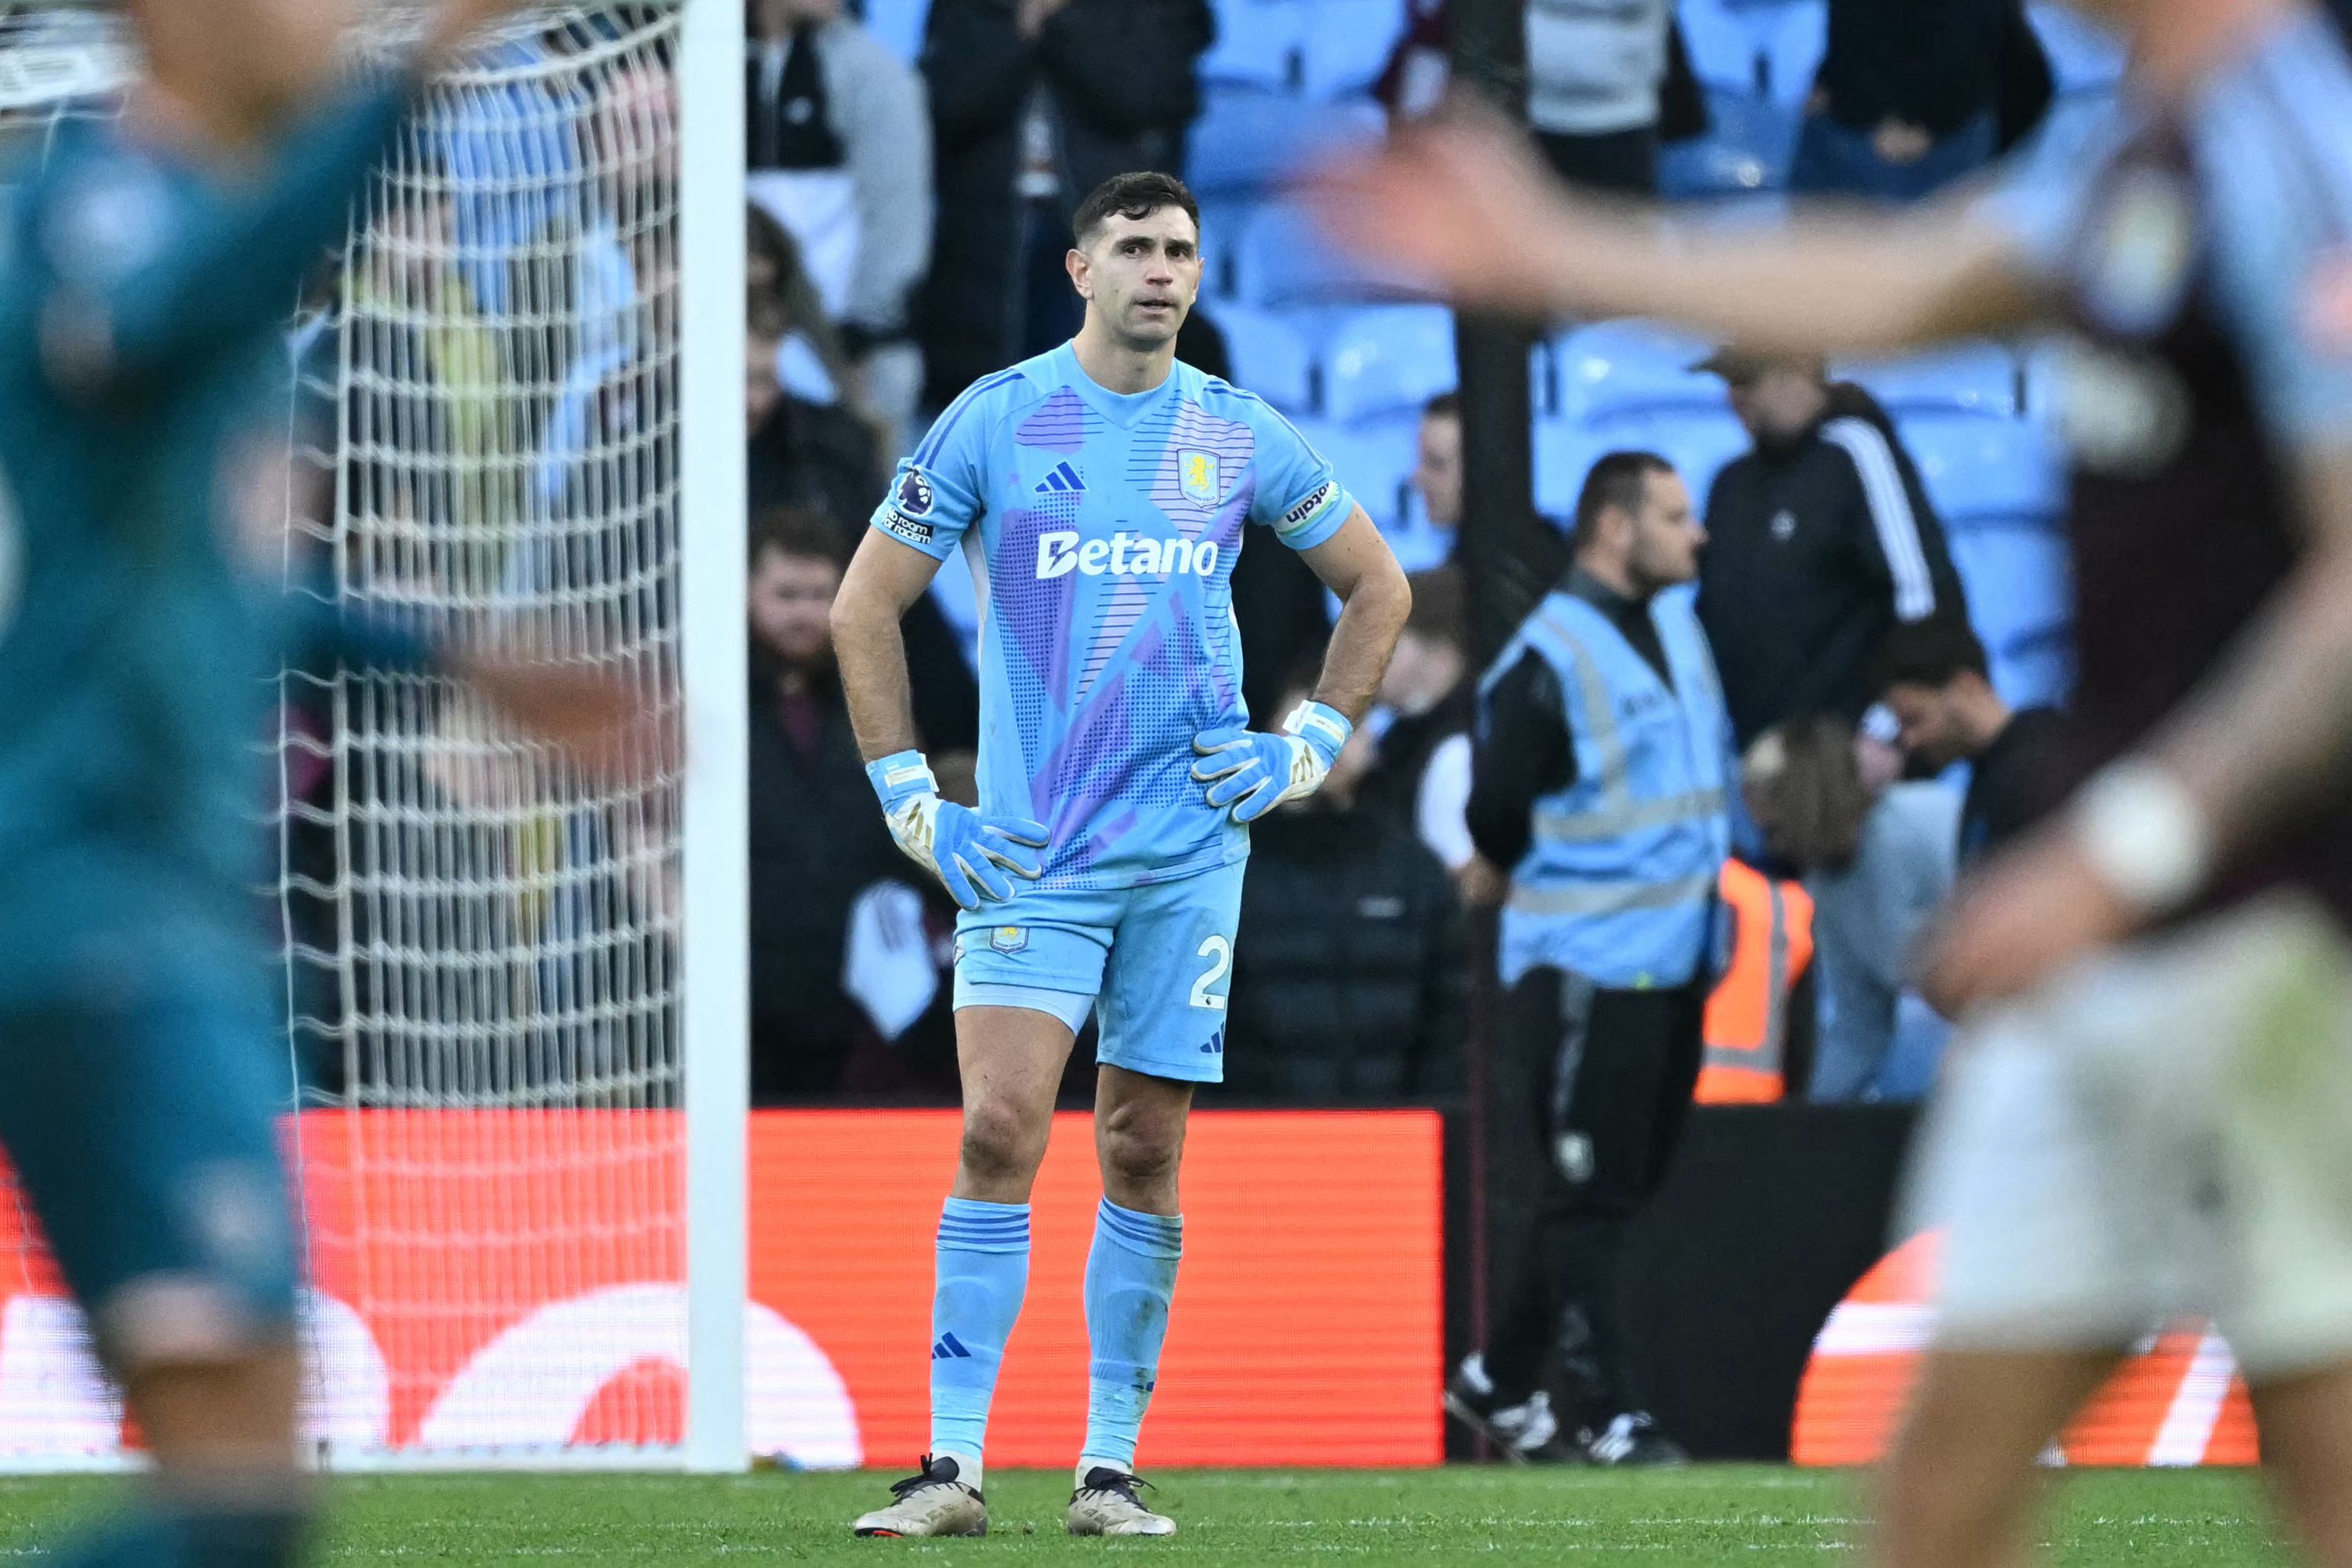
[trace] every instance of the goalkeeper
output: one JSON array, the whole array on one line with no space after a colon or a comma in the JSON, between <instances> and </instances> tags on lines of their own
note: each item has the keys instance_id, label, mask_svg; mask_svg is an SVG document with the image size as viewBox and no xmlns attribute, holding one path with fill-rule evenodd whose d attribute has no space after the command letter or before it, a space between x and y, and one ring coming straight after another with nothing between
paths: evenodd
<instances>
[{"instance_id":1,"label":"goalkeeper","mask_svg":"<svg viewBox=\"0 0 2352 1568\"><path fill-rule=\"evenodd\" d=\"M416 54L389 79L337 89L338 5L328 0L131 0L121 7L146 57L118 124L69 120L0 234L0 1139L158 1467L149 1499L56 1561L85 1568L273 1568L300 1554L307 1506L296 1462L296 1262L289 1195L272 1129L286 1087L270 1064L280 1030L247 889L261 878L247 808L266 788L257 756L280 649L310 638L263 578L281 573L288 379L279 326L430 71L513 0L446 0ZM585 752L629 741L633 709L603 678L524 665L448 661L553 737ZM387 632L368 652L415 659L425 652Z\"/></svg>"},{"instance_id":2,"label":"goalkeeper","mask_svg":"<svg viewBox=\"0 0 2352 1568\"><path fill-rule=\"evenodd\" d=\"M1197 204L1180 182L1158 173L1107 181L1077 210L1066 265L1086 312L1074 341L976 383L945 411L898 476L846 576L834 612L838 662L858 738L894 835L961 903L954 998L965 1108L961 1164L938 1230L930 1455L889 1506L856 1521L858 1535L982 1535L982 1437L999 1364L1027 1286L1031 1193L1066 1058L1089 1011L1100 1009L1096 1144L1105 1188L1084 1289L1092 1350L1088 1417L1067 1524L1074 1534L1166 1535L1175 1526L1139 1500L1133 1453L1155 1380L1182 1239L1177 1170L1194 1085L1221 1078L1224 1012L1250 821L1317 788L1378 684L1410 603L1403 575L1370 522L1293 427L1256 398L1174 361L1175 340L1202 277ZM981 812L940 801L915 739L899 618L959 547L982 591ZM1229 580L1247 522L1264 525L1345 601L1318 690L1272 733L1246 729Z\"/></svg>"}]
</instances>

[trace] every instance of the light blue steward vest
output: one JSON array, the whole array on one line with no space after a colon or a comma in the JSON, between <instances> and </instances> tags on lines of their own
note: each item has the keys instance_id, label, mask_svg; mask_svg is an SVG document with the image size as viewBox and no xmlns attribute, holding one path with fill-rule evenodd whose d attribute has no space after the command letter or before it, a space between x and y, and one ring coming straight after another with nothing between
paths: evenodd
<instances>
[{"instance_id":1,"label":"light blue steward vest","mask_svg":"<svg viewBox=\"0 0 2352 1568\"><path fill-rule=\"evenodd\" d=\"M1569 591L1551 592L1522 627L1482 685L1482 693L1532 650L1555 672L1575 750L1576 782L1536 800L1531 847L1516 868L1501 923L1500 968L1506 986L1538 965L1570 970L1609 988L1672 987L1690 981L1712 954L1717 877L1729 847L1727 721L1714 663L1687 592L1669 591L1654 597L1649 608L1675 681L1672 689L1598 609Z\"/></svg>"}]
</instances>

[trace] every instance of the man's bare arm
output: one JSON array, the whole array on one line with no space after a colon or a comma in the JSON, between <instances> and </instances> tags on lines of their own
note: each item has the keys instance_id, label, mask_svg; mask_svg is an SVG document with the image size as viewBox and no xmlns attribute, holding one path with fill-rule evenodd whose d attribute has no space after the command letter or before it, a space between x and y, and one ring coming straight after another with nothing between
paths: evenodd
<instances>
[{"instance_id":1,"label":"man's bare arm","mask_svg":"<svg viewBox=\"0 0 2352 1568\"><path fill-rule=\"evenodd\" d=\"M1656 317L1766 352L1877 353L2026 325L2041 312L2039 282L2005 234L1971 213L1965 200L1947 200L1897 217L1815 215L1769 232L1691 232L1664 225L1650 209L1572 194L1538 162L1521 136L1484 120L1436 126L1396 140L1388 152L1333 170L1319 190L1323 219L1345 242L1379 263L1431 282L1460 303L1546 318Z\"/></svg>"},{"instance_id":2,"label":"man's bare arm","mask_svg":"<svg viewBox=\"0 0 2352 1568\"><path fill-rule=\"evenodd\" d=\"M1302 552L1302 559L1343 604L1332 634L1314 699L1342 713L1351 724L1360 719L1376 694L1411 606L1412 595L1404 573L1367 514L1359 505L1339 530L1324 542Z\"/></svg>"},{"instance_id":3,"label":"man's bare arm","mask_svg":"<svg viewBox=\"0 0 2352 1568\"><path fill-rule=\"evenodd\" d=\"M901 619L930 584L940 563L927 555L871 529L865 536L844 577L830 614L835 657L855 734L863 758L869 762L918 747Z\"/></svg>"},{"instance_id":4,"label":"man's bare arm","mask_svg":"<svg viewBox=\"0 0 2352 1568\"><path fill-rule=\"evenodd\" d=\"M2229 657L2156 739L2150 753L2187 789L2200 811L2217 854L2225 858L2277 829L2345 774L2352 760L2352 447L2307 455L2296 477L2308 534L2305 554Z\"/></svg>"}]
</instances>

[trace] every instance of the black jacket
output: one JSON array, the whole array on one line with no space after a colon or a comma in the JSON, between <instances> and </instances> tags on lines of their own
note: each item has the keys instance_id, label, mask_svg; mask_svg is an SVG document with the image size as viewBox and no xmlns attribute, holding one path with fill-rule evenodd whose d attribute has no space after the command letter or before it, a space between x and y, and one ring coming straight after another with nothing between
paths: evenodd
<instances>
[{"instance_id":1,"label":"black jacket","mask_svg":"<svg viewBox=\"0 0 2352 1568\"><path fill-rule=\"evenodd\" d=\"M1015 190L1023 116L1033 89L1043 86L1054 108L1063 210L1070 214L1094 187L1115 173L1143 170L1183 172L1185 132L1200 106L1193 62L1213 38L1214 25L1206 0L1070 0L1031 42L1015 29L1013 0L933 0L920 64L929 89L934 137L938 214L932 268L917 307L917 329L926 354L929 402L941 407L971 382L1015 361L1024 207Z\"/></svg>"},{"instance_id":2,"label":"black jacket","mask_svg":"<svg viewBox=\"0 0 2352 1568\"><path fill-rule=\"evenodd\" d=\"M1256 824L1243 903L1229 1004L1224 1082L1229 1092L1251 1098L1321 1104L1426 1099L1450 1092L1459 1084L1466 977L1460 915L1452 880L1411 830L1377 812L1307 808L1280 810Z\"/></svg>"},{"instance_id":3,"label":"black jacket","mask_svg":"<svg viewBox=\"0 0 2352 1568\"><path fill-rule=\"evenodd\" d=\"M846 922L856 895L877 880L893 877L914 884L922 873L898 852L885 824L853 736L837 683L827 680L816 695L824 720L814 752L800 752L786 734L774 685L755 669L749 717L749 849L752 1094L758 1102L833 1092L854 1047L871 1026L841 988Z\"/></svg>"},{"instance_id":4,"label":"black jacket","mask_svg":"<svg viewBox=\"0 0 2352 1568\"><path fill-rule=\"evenodd\" d=\"M1829 416L1786 449L1751 451L1724 468L1710 491L1705 520L1709 540L1701 557L1697 611L1714 653L1739 746L1784 719L1827 712L1855 720L1869 706L1868 665L1894 624L1943 612L1965 612L1965 599L1941 528L1914 465L1882 412L1853 389L1840 388Z\"/></svg>"}]
</instances>

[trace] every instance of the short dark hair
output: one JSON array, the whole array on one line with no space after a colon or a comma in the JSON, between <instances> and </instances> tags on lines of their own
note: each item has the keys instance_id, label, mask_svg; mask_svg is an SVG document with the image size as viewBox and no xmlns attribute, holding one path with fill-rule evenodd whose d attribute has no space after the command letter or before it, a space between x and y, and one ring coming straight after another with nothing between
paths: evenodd
<instances>
[{"instance_id":1,"label":"short dark hair","mask_svg":"<svg viewBox=\"0 0 2352 1568\"><path fill-rule=\"evenodd\" d=\"M1576 505L1571 533L1571 545L1580 551L1591 542L1595 521L1602 511L1612 507L1637 514L1643 504L1647 477L1654 474L1673 474L1673 465L1653 451L1622 450L1610 452L1596 461L1588 473Z\"/></svg>"},{"instance_id":2,"label":"short dark hair","mask_svg":"<svg viewBox=\"0 0 2352 1568\"><path fill-rule=\"evenodd\" d=\"M1941 690L1964 673L1990 680L1989 660L1984 644L1962 615L1947 611L1917 621L1898 623L1881 643L1871 666L1871 693L1880 696L1895 685L1915 685Z\"/></svg>"},{"instance_id":3,"label":"short dark hair","mask_svg":"<svg viewBox=\"0 0 2352 1568\"><path fill-rule=\"evenodd\" d=\"M1192 222L1197 238L1201 225L1198 203L1185 184L1175 176L1159 172L1131 172L1112 176L1095 188L1077 207L1072 221L1074 240L1081 247L1114 215L1139 221L1169 205L1181 208Z\"/></svg>"},{"instance_id":4,"label":"short dark hair","mask_svg":"<svg viewBox=\"0 0 2352 1568\"><path fill-rule=\"evenodd\" d=\"M1423 412L1423 418L1448 417L1459 418L1461 410L1458 392L1450 390L1434 395L1425 402Z\"/></svg>"},{"instance_id":5,"label":"short dark hair","mask_svg":"<svg viewBox=\"0 0 2352 1568\"><path fill-rule=\"evenodd\" d=\"M781 505L765 508L753 516L749 532L748 560L755 566L762 556L771 552L789 557L822 559L838 567L845 566L851 552L847 531L827 515L803 507Z\"/></svg>"}]
</instances>

